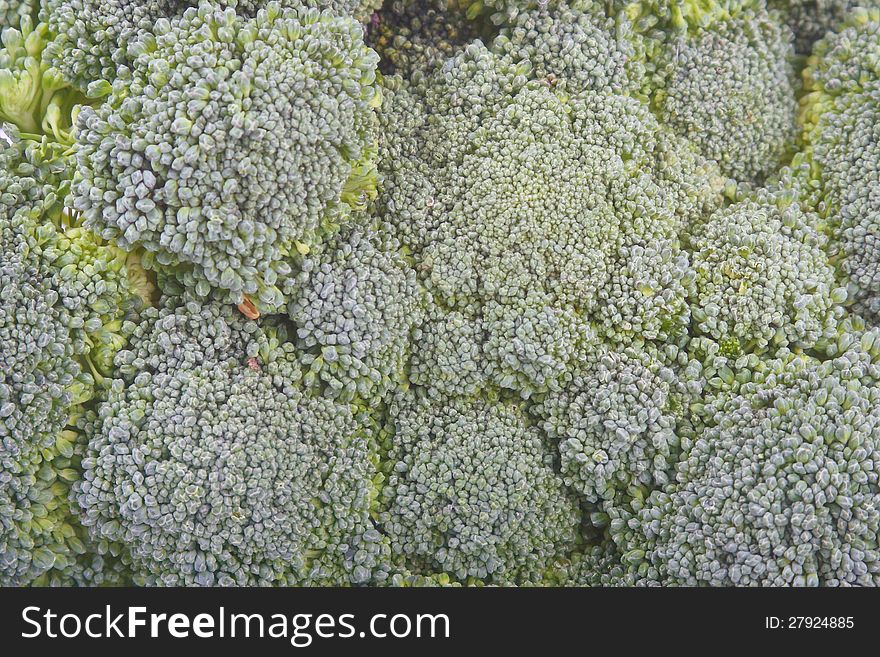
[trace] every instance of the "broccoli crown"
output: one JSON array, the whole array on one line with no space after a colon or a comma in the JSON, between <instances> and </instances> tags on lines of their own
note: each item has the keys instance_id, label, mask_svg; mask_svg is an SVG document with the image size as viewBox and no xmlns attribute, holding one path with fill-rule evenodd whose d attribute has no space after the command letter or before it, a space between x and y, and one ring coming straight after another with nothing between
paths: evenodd
<instances>
[{"instance_id":1,"label":"broccoli crown","mask_svg":"<svg viewBox=\"0 0 880 657\"><path fill-rule=\"evenodd\" d=\"M644 51L648 72L645 89L660 119L677 133L692 140L704 155L718 163L723 173L743 182L761 182L778 168L794 148L797 132L797 108L791 31L757 2L706 3L695 0L635 2L624 11L633 17L639 50Z\"/></svg>"},{"instance_id":2,"label":"broccoli crown","mask_svg":"<svg viewBox=\"0 0 880 657\"><path fill-rule=\"evenodd\" d=\"M544 9L525 11L503 25L492 47L514 62L526 60L532 64L531 77L575 90L592 89L625 93L637 90L644 76L643 63L638 59L628 34L629 26L625 23L618 25L611 19L606 18L603 12L573 10L564 5L553 10Z\"/></svg>"},{"instance_id":3,"label":"broccoli crown","mask_svg":"<svg viewBox=\"0 0 880 657\"><path fill-rule=\"evenodd\" d=\"M124 320L137 301L127 279L124 253L103 249L92 235L69 223L59 204L69 170L59 158L57 145L16 141L0 150L0 286L4 301L0 311L0 483L0 583L7 585L66 582L99 583L106 580L102 562L87 555L84 532L67 500L71 482L77 478L82 441L72 426L125 338Z\"/></svg>"},{"instance_id":4,"label":"broccoli crown","mask_svg":"<svg viewBox=\"0 0 880 657\"><path fill-rule=\"evenodd\" d=\"M784 197L764 193L755 198L749 198L719 210L693 229L690 239L693 252L692 263L695 273L695 294L692 301L693 330L716 340L732 353L774 351L782 347L812 347L828 327L836 325L839 305L846 300L846 289L837 286L834 269L823 249L825 238L813 227L820 222L814 214L805 214L798 204Z\"/></svg>"},{"instance_id":5,"label":"broccoli crown","mask_svg":"<svg viewBox=\"0 0 880 657\"><path fill-rule=\"evenodd\" d=\"M477 41L431 75L417 76L411 86L391 83L384 118L383 158L385 185L380 200L384 215L413 254L415 265L436 306L421 329L413 353L413 380L460 394L478 388L480 378L525 395L557 387L594 339L592 323L604 337L624 343L638 337L658 339L683 333L688 323L686 293L692 277L676 236L683 226L718 201L720 175L684 142L662 130L645 104L631 97L585 89L587 78L599 87L618 73L583 75L587 69L572 65L573 75L564 81L531 80L531 61L496 53ZM604 59L612 70L619 71L617 58ZM513 41L505 38L499 45L505 52Z\"/></svg>"},{"instance_id":6,"label":"broccoli crown","mask_svg":"<svg viewBox=\"0 0 880 657\"><path fill-rule=\"evenodd\" d=\"M445 572L462 580L469 578L509 581L539 569L576 540L580 516L577 503L554 470L552 449L516 404L477 398L430 399L415 389L397 394L389 404L391 431L388 452L389 470L382 496L385 508L379 515L380 526L390 540L392 553L420 572Z\"/></svg>"},{"instance_id":7,"label":"broccoli crown","mask_svg":"<svg viewBox=\"0 0 880 657\"><path fill-rule=\"evenodd\" d=\"M623 562L640 575L669 584L729 586L848 585L877 585L880 581L878 485L880 418L880 335L875 331L843 334L826 360L795 354L769 361L750 354L728 364L733 377L707 398L699 413L702 423L683 451L672 482L643 500L607 508L611 532L621 549Z\"/></svg>"},{"instance_id":8,"label":"broccoli crown","mask_svg":"<svg viewBox=\"0 0 880 657\"><path fill-rule=\"evenodd\" d=\"M47 134L57 141L68 143L72 141L70 132L74 107L88 100L84 96L64 82L56 70L50 69L44 58L50 38L47 24L41 23L35 26L30 16L25 16L15 23L18 27L8 27L2 30L0 54L0 121L6 121L16 126L21 132L33 135Z\"/></svg>"},{"instance_id":9,"label":"broccoli crown","mask_svg":"<svg viewBox=\"0 0 880 657\"><path fill-rule=\"evenodd\" d=\"M97 81L113 82L124 67L129 68L133 66L140 50L129 51L146 34L154 32L160 19L178 19L191 8L199 6L205 0L46 0L39 17L46 22L55 37L47 53L47 59L66 81L84 93ZM326 9L341 16L353 14L358 20L366 20L380 3L376 0L273 0L283 8L313 7L321 10ZM210 4L218 10L230 8L243 17L253 17L273 3L268 0L210 0Z\"/></svg>"},{"instance_id":10,"label":"broccoli crown","mask_svg":"<svg viewBox=\"0 0 880 657\"><path fill-rule=\"evenodd\" d=\"M376 54L363 45L361 28L355 21L301 6L283 11L274 3L251 19L240 18L234 11L203 4L172 21L158 20L155 37L147 35L130 49L137 52L131 75L118 78L107 101L98 108L84 108L78 118L77 179L73 188L73 206L84 213L86 226L125 249L144 248L144 265L174 268L185 285L203 296L213 288L223 290L234 304L249 299L260 309L273 311L285 301L276 282L291 271L290 261L316 245L356 208L366 203L372 190L373 110L379 98L373 85Z\"/></svg>"},{"instance_id":11,"label":"broccoli crown","mask_svg":"<svg viewBox=\"0 0 880 657\"><path fill-rule=\"evenodd\" d=\"M562 391L548 395L533 408L548 436L558 442L562 474L566 483L590 502L616 499L621 496L636 497L642 492L667 483L676 462L680 447L679 424L686 423L683 412L702 390L699 364L692 362L685 352L670 345L661 351L640 345L620 351L605 349L591 355L591 362L582 365Z\"/></svg>"},{"instance_id":12,"label":"broccoli crown","mask_svg":"<svg viewBox=\"0 0 880 657\"><path fill-rule=\"evenodd\" d=\"M75 495L92 535L127 547L124 557L140 585L238 585L363 583L372 577L383 545L369 518L376 494L372 417L362 409L312 394L304 387L296 356L282 325L258 324L243 317L232 307L182 298L168 298L161 309L149 309L132 337L131 347L116 356L122 378L115 380L94 414L85 421L88 445Z\"/></svg>"},{"instance_id":13,"label":"broccoli crown","mask_svg":"<svg viewBox=\"0 0 880 657\"><path fill-rule=\"evenodd\" d=\"M880 149L877 138L877 126L880 121L880 67L877 62L880 54L880 9L854 11L839 33L832 34L817 44L805 75L809 92L803 101L802 116L806 148L802 156L809 180L818 186L818 209L823 214L831 240L831 255L847 278L858 310L876 322L880 316L880 202L876 190L880 167Z\"/></svg>"},{"instance_id":14,"label":"broccoli crown","mask_svg":"<svg viewBox=\"0 0 880 657\"><path fill-rule=\"evenodd\" d=\"M388 230L378 226L356 226L344 230L320 253L311 254L304 259L301 272L290 295L289 316L296 325L296 344L303 352L300 359L308 378L314 377L326 384L325 392L331 396L351 399L356 395L365 399L383 396L404 380L412 331L420 324L426 301L413 269L402 254L399 242L388 234Z\"/></svg>"},{"instance_id":15,"label":"broccoli crown","mask_svg":"<svg viewBox=\"0 0 880 657\"><path fill-rule=\"evenodd\" d=\"M809 54L816 41L843 23L847 14L855 7L874 8L880 7L880 3L875 0L768 0L768 6L781 13L785 20L796 36L796 45L799 53Z\"/></svg>"}]
</instances>

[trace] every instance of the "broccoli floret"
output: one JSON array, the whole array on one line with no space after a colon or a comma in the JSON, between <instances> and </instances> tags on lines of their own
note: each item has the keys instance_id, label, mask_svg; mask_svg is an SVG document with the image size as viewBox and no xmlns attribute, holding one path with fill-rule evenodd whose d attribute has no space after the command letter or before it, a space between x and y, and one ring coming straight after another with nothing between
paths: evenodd
<instances>
[{"instance_id":1,"label":"broccoli floret","mask_svg":"<svg viewBox=\"0 0 880 657\"><path fill-rule=\"evenodd\" d=\"M877 137L877 126L880 121L880 68L876 65L880 52L880 9L854 11L839 33L832 34L817 44L805 74L809 94L803 99L802 118L806 148L798 160L804 162L808 188L816 188L818 196L816 206L825 219L826 228L831 237L830 254L846 276L856 308L875 323L880 319L880 199L877 194L877 180L880 173L880 148Z\"/></svg>"},{"instance_id":2,"label":"broccoli floret","mask_svg":"<svg viewBox=\"0 0 880 657\"><path fill-rule=\"evenodd\" d=\"M415 272L401 252L401 245L381 226L356 227L345 230L321 252L305 258L299 275L290 294L289 315L296 325L296 345L304 351L301 361L308 374L323 381L330 396L351 399L356 395L368 399L383 395L405 380L405 371L412 331L421 323L426 300L417 281Z\"/></svg>"},{"instance_id":3,"label":"broccoli floret","mask_svg":"<svg viewBox=\"0 0 880 657\"><path fill-rule=\"evenodd\" d=\"M822 335L825 327L836 322L838 306L846 300L846 290L836 284L834 269L824 251L825 239L814 227L819 223L815 214L805 214L798 204L789 199L765 193L717 211L693 229L690 239L693 252L692 261L696 278L692 312L694 331L723 343L730 353L777 351L781 347L810 348Z\"/></svg>"},{"instance_id":4,"label":"broccoli floret","mask_svg":"<svg viewBox=\"0 0 880 657\"><path fill-rule=\"evenodd\" d=\"M776 15L767 12L761 1L742 0L724 3L707 3L700 0L645 0L629 4L624 11L632 19L641 38L636 40L645 52L649 74L645 91L660 119L677 133L692 140L705 156L717 162L725 174L744 182L761 182L778 168L794 148L797 132L796 78L793 63L793 36Z\"/></svg>"},{"instance_id":5,"label":"broccoli floret","mask_svg":"<svg viewBox=\"0 0 880 657\"><path fill-rule=\"evenodd\" d=\"M71 168L65 165L57 144L16 141L0 150L0 287L4 301L0 309L0 480L0 584L9 585L62 583L99 584L119 579L109 560L95 559L76 512L67 501L71 483L78 478L83 441L75 426L85 404L93 395L115 353L122 347L127 333L124 322L139 303L127 279L125 254L110 248L73 223L59 206Z\"/></svg>"},{"instance_id":6,"label":"broccoli floret","mask_svg":"<svg viewBox=\"0 0 880 657\"><path fill-rule=\"evenodd\" d=\"M576 500L566 491L554 469L552 449L535 427L530 426L522 410L516 404L480 397L433 400L414 390L397 395L389 404L391 428L388 477L381 496L386 508L378 515L382 531L389 537L393 554L417 572L444 572L460 580L515 581L518 573L537 570L575 541L581 517Z\"/></svg>"},{"instance_id":7,"label":"broccoli floret","mask_svg":"<svg viewBox=\"0 0 880 657\"><path fill-rule=\"evenodd\" d=\"M842 24L848 12L857 6L868 8L877 8L880 4L875 0L768 0L768 5L782 14L787 23L796 35L796 45L799 53L809 54L814 44L828 32L837 28Z\"/></svg>"},{"instance_id":8,"label":"broccoli floret","mask_svg":"<svg viewBox=\"0 0 880 657\"><path fill-rule=\"evenodd\" d=\"M50 69L44 58L45 51L50 41L48 26L44 23L35 25L29 16L25 16L16 26L3 29L0 53L0 121L12 122L22 133L28 133L38 139L40 134L45 134L60 142L69 143L73 140L70 133L76 106L87 101L84 96L64 82L56 70Z\"/></svg>"},{"instance_id":9,"label":"broccoli floret","mask_svg":"<svg viewBox=\"0 0 880 657\"><path fill-rule=\"evenodd\" d=\"M488 386L488 368L483 355L484 336L482 318L472 317L455 310L448 311L433 305L426 315L424 323L414 331L409 376L410 382L420 386L431 396L474 396Z\"/></svg>"},{"instance_id":10,"label":"broccoli floret","mask_svg":"<svg viewBox=\"0 0 880 657\"><path fill-rule=\"evenodd\" d=\"M758 586L877 585L880 581L880 511L877 507L880 465L880 335L874 330L862 334L844 333L827 360L793 354L770 361L749 354L729 364L726 384L706 398L699 414L704 423L685 447L672 482L644 499L607 507L610 530L623 554L623 560L633 572L670 585Z\"/></svg>"},{"instance_id":11,"label":"broccoli floret","mask_svg":"<svg viewBox=\"0 0 880 657\"><path fill-rule=\"evenodd\" d=\"M26 17L35 18L40 5L40 0L0 0L0 29L18 26L22 18Z\"/></svg>"},{"instance_id":12,"label":"broccoli floret","mask_svg":"<svg viewBox=\"0 0 880 657\"><path fill-rule=\"evenodd\" d=\"M47 61L60 72L63 79L85 93L91 88L93 94L100 95L100 87L91 86L97 81L113 82L125 69L133 67L140 51L136 44L147 34L154 33L159 21L164 19L177 20L190 9L203 4L206 0L44 0L44 7L40 14L55 37L47 52ZM320 10L326 9L340 16L353 15L357 20L365 21L380 4L379 0L274 0L283 8L311 7ZM242 17L253 17L274 3L267 0L208 0L208 4L220 11L229 7Z\"/></svg>"},{"instance_id":13,"label":"broccoli floret","mask_svg":"<svg viewBox=\"0 0 880 657\"><path fill-rule=\"evenodd\" d=\"M377 493L373 418L361 408L315 395L303 386L296 354L282 325L258 324L241 316L233 307L184 299L169 298L162 309L150 309L133 335L131 347L116 356L121 379L114 380L107 395L87 424L88 448L74 493L94 537L125 546L123 557L134 572L134 581L144 585L265 585L365 583L374 575L383 544L369 517Z\"/></svg>"},{"instance_id":14,"label":"broccoli floret","mask_svg":"<svg viewBox=\"0 0 880 657\"><path fill-rule=\"evenodd\" d=\"M274 3L251 19L242 19L233 10L202 4L172 21L158 20L155 37L147 35L132 48L138 51L131 75L118 78L107 101L98 108L84 108L78 118L77 178L73 188L73 206L84 213L86 226L125 249L144 248L144 266L172 268L186 286L204 297L213 287L223 291L232 303L252 302L258 310L275 311L285 300L276 282L291 273L291 260L315 247L349 215L352 208L366 205L376 182L372 164L374 108L380 99L373 85L377 55L363 44L361 27L355 21L301 6L283 11Z\"/></svg>"},{"instance_id":15,"label":"broccoli floret","mask_svg":"<svg viewBox=\"0 0 880 657\"><path fill-rule=\"evenodd\" d=\"M518 391L523 397L557 387L594 339L593 322L607 336L624 343L638 337L657 340L686 331L688 262L676 239L681 227L718 202L721 177L684 142L662 130L645 104L631 97L584 89L575 94L544 79L530 80L531 64L494 53L478 41L431 74L409 83L389 82L382 162L385 183L379 206L403 243L412 250L414 263L437 307L414 347L413 379L458 395L479 385L479 369L493 384ZM445 327L466 326L466 335L452 335ZM451 320L442 319L443 312L458 313ZM616 59L608 58L609 66L617 71ZM597 85L611 78L595 76Z\"/></svg>"},{"instance_id":16,"label":"broccoli floret","mask_svg":"<svg viewBox=\"0 0 880 657\"><path fill-rule=\"evenodd\" d=\"M591 355L591 362L583 364L562 391L548 395L533 408L548 436L558 442L564 481L588 501L593 503L625 497L639 497L643 492L668 483L680 450L679 423L686 423L685 408L698 397L702 389L699 364L692 363L685 352L669 345L662 351L653 350L649 345L639 345L622 351L600 350Z\"/></svg>"},{"instance_id":17,"label":"broccoli floret","mask_svg":"<svg viewBox=\"0 0 880 657\"><path fill-rule=\"evenodd\" d=\"M504 23L493 45L493 50L504 54L512 61L528 60L532 66L531 76L537 79L544 79L548 84L559 85L571 92L588 89L626 93L636 91L643 82L644 70L628 35L629 25L608 19L601 11L573 10L564 5L553 10L545 9L524 11L511 21Z\"/></svg>"}]
</instances>

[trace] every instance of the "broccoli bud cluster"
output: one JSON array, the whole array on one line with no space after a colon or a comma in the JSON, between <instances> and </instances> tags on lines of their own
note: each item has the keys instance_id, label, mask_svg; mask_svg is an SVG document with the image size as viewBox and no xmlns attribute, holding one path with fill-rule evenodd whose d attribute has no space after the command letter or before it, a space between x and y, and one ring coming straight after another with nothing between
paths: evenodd
<instances>
[{"instance_id":1,"label":"broccoli bud cluster","mask_svg":"<svg viewBox=\"0 0 880 657\"><path fill-rule=\"evenodd\" d=\"M168 300L162 309L150 309L132 337L131 347L118 353L117 362L123 378L113 381L105 398L85 423L89 443L82 462L83 476L75 485L76 498L83 510L83 521L96 539L127 546L123 560L131 567L135 583L150 585L268 585L365 583L372 577L382 550L382 539L370 522L370 509L376 494L372 417L362 409L309 393L301 384L302 375L282 326L258 325L228 306L202 305L186 298Z\"/></svg>"},{"instance_id":2,"label":"broccoli bud cluster","mask_svg":"<svg viewBox=\"0 0 880 657\"><path fill-rule=\"evenodd\" d=\"M726 3L706 3L699 0L644 0L629 4L624 11L634 20L637 47L646 59L648 73L645 88L660 119L677 133L692 140L705 156L717 162L726 175L744 182L761 182L778 168L794 148L797 131L796 79L794 65L793 35L789 29L766 10L761 0L742 0Z\"/></svg>"},{"instance_id":3,"label":"broccoli bud cluster","mask_svg":"<svg viewBox=\"0 0 880 657\"><path fill-rule=\"evenodd\" d=\"M796 355L766 361L750 354L730 363L731 381L706 399L698 414L702 422L680 457L673 480L644 499L609 507L610 529L623 554L622 559L638 575L669 584L731 586L877 585L880 581L878 482L880 401L880 336L872 329L854 340L849 333L838 346L838 352L826 360Z\"/></svg>"},{"instance_id":4,"label":"broccoli bud cluster","mask_svg":"<svg viewBox=\"0 0 880 657\"><path fill-rule=\"evenodd\" d=\"M646 104L627 96L595 90L626 71L619 56L607 57L607 74L579 64L534 78L536 69L510 37L501 38L491 50L477 41L435 72L415 77L411 84L391 83L387 96L382 159L385 185L379 201L400 240L413 251L415 266L436 306L418 335L413 356L412 379L442 392L460 394L478 389L485 382L519 392L523 396L558 388L595 341L596 333L620 343L679 335L686 330L689 311L686 296L693 277L676 235L687 222L718 202L721 176L683 141L663 133ZM542 33L548 49L563 42L550 30ZM545 49L534 55L541 63Z\"/></svg>"},{"instance_id":5,"label":"broccoli bud cluster","mask_svg":"<svg viewBox=\"0 0 880 657\"><path fill-rule=\"evenodd\" d=\"M285 301L276 283L291 272L291 260L320 243L356 207L364 206L372 191L373 110L379 98L373 84L377 55L363 45L361 26L352 20L301 6L284 10L274 3L249 20L231 10L203 4L171 20L158 20L153 35L144 36L128 50L135 55L131 75L120 76L103 106L83 109L78 118L77 178L73 190L73 206L84 213L86 226L125 249L143 248L145 266L176 268L183 283L204 297L212 289L222 289L233 304L249 299L259 308L272 312Z\"/></svg>"},{"instance_id":6,"label":"broccoli bud cluster","mask_svg":"<svg viewBox=\"0 0 880 657\"><path fill-rule=\"evenodd\" d=\"M412 268L402 253L400 244L381 227L356 227L341 232L322 253L308 256L303 262L302 271L290 292L289 315L297 327L297 346L304 351L300 361L308 371L306 378L314 377L326 383L326 392L334 397L351 398L357 395L366 399L383 396L404 380L412 333L420 323L426 300Z\"/></svg>"},{"instance_id":7,"label":"broccoli bud cluster","mask_svg":"<svg viewBox=\"0 0 880 657\"><path fill-rule=\"evenodd\" d=\"M832 245L831 254L846 276L859 311L876 320L880 317L880 201L877 194L877 181L880 174L880 154L875 133L880 114L880 67L877 63L880 52L880 9L854 11L839 33L831 34L817 45L806 70L809 93L803 100L802 117L807 148L802 157L807 164L808 184L817 182L819 189L819 211L824 215Z\"/></svg>"},{"instance_id":8,"label":"broccoli bud cluster","mask_svg":"<svg viewBox=\"0 0 880 657\"><path fill-rule=\"evenodd\" d=\"M565 489L553 466L553 454L539 431L530 425L522 411L514 404L475 398L431 399L415 392L398 394L390 403L391 430L388 480L381 494L387 510L379 515L381 527L390 540L392 553L422 571L446 572L460 579L513 578L518 571L539 569L576 541L579 516L577 501Z\"/></svg>"},{"instance_id":9,"label":"broccoli bud cluster","mask_svg":"<svg viewBox=\"0 0 880 657\"><path fill-rule=\"evenodd\" d=\"M96 583L115 578L88 554L85 534L78 521L78 512L68 502L69 485L78 478L83 441L74 426L126 337L125 322L140 302L127 277L125 253L103 249L96 238L73 224L61 209L58 194L70 172L55 144L16 141L0 150L0 289L4 301L0 313L0 475L0 583L11 586L32 583Z\"/></svg>"}]
</instances>

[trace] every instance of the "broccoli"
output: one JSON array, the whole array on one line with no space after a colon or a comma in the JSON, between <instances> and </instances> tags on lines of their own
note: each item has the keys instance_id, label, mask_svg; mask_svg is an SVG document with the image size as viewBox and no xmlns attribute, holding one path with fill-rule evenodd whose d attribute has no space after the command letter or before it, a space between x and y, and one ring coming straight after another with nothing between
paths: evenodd
<instances>
[{"instance_id":1,"label":"broccoli","mask_svg":"<svg viewBox=\"0 0 880 657\"><path fill-rule=\"evenodd\" d=\"M685 224L719 201L721 176L686 143L662 131L646 105L634 98L590 90L583 73L592 70L593 85L602 86L622 69L616 57L605 59L611 74L572 65L571 79L530 79L531 61L496 53L477 41L436 71L409 84L388 81L382 159L385 184L378 203L403 244L413 251L415 265L436 306L419 332L413 356L414 380L444 386L446 392L474 390L481 372L487 382L528 395L557 387L570 369L591 347L596 331L613 340L658 339L684 332L687 325L686 289L692 276L676 236ZM445 330L450 321L467 329ZM499 45L503 53L511 42L505 38ZM442 363L441 371L425 369ZM455 382L456 372L468 381ZM447 321L443 312L457 313Z\"/></svg>"},{"instance_id":2,"label":"broccoli","mask_svg":"<svg viewBox=\"0 0 880 657\"><path fill-rule=\"evenodd\" d=\"M880 317L880 202L877 196L877 178L880 173L880 149L877 145L876 127L880 118L880 72L875 61L880 49L880 9L853 11L839 33L832 34L817 44L805 74L809 92L803 100L802 119L806 147L796 160L806 166L795 168L806 174L805 186L815 194L813 204L823 216L825 227L831 238L830 255L845 276L857 310L876 322Z\"/></svg>"},{"instance_id":3,"label":"broccoli","mask_svg":"<svg viewBox=\"0 0 880 657\"><path fill-rule=\"evenodd\" d=\"M836 29L842 24L848 12L857 6L869 8L876 8L880 6L877 0L768 0L768 5L781 13L796 36L796 45L799 53L809 54L816 41L822 38L826 33Z\"/></svg>"},{"instance_id":4,"label":"broccoli","mask_svg":"<svg viewBox=\"0 0 880 657\"><path fill-rule=\"evenodd\" d=\"M840 0L340 0L47 0L41 4L0 2L0 339L0 585L279 586L880 586L880 281L878 227L880 6Z\"/></svg>"},{"instance_id":5,"label":"broccoli","mask_svg":"<svg viewBox=\"0 0 880 657\"><path fill-rule=\"evenodd\" d=\"M345 230L320 253L309 254L303 262L301 274L290 292L289 316L296 326L296 344L302 350L301 363L308 371L306 378L315 377L326 383L326 392L335 397L350 399L356 396L367 399L383 396L406 379L405 369L412 332L420 325L426 299L417 282L415 272L401 252L401 245L380 226L357 226Z\"/></svg>"},{"instance_id":6,"label":"broccoli","mask_svg":"<svg viewBox=\"0 0 880 657\"><path fill-rule=\"evenodd\" d=\"M375 184L372 160L374 109L380 99L373 85L377 55L363 45L361 27L352 20L301 6L285 10L272 3L253 19L242 19L232 10L205 4L187 10L179 19L157 21L154 36L145 36L133 48L139 52L130 75L118 78L108 99L98 108L85 107L78 116L77 175L72 191L74 207L84 213L86 226L125 249L144 249L144 266L173 268L186 286L204 297L211 289L222 289L232 303L250 303L265 312L276 311L286 301L276 282L292 273L291 262L317 245L357 208L367 204Z\"/></svg>"},{"instance_id":7,"label":"broccoli","mask_svg":"<svg viewBox=\"0 0 880 657\"><path fill-rule=\"evenodd\" d=\"M660 119L677 133L692 140L705 156L717 162L724 173L739 181L760 183L779 168L794 149L797 131L796 80L794 66L793 35L774 13L768 13L760 0L735 0L725 3L708 3L697 0L643 0L628 4L624 11L631 18L639 36L636 41L646 60L648 73L644 89Z\"/></svg>"},{"instance_id":8,"label":"broccoli","mask_svg":"<svg viewBox=\"0 0 880 657\"><path fill-rule=\"evenodd\" d=\"M0 30L9 27L14 27L18 26L21 19L25 17L35 18L37 12L40 5L39 0L0 0Z\"/></svg>"},{"instance_id":9,"label":"broccoli","mask_svg":"<svg viewBox=\"0 0 880 657\"><path fill-rule=\"evenodd\" d=\"M668 482L680 450L681 435L687 422L684 411L702 392L701 368L685 351L669 345L663 350L655 350L646 345L638 345L620 351L601 349L576 371L571 381L561 392L548 395L532 409L550 438L558 442L562 474L566 483L591 503L629 497L637 497L643 492Z\"/></svg>"},{"instance_id":10,"label":"broccoli","mask_svg":"<svg viewBox=\"0 0 880 657\"><path fill-rule=\"evenodd\" d=\"M806 214L791 198L765 193L756 198L749 198L714 212L705 223L695 226L690 237L696 290L692 302L694 331L718 341L731 353L775 351L782 347L810 348L817 342L827 327L837 322L839 305L846 301L846 289L837 285L835 272L824 250L825 238L814 228L819 222L815 214Z\"/></svg>"},{"instance_id":11,"label":"broccoli","mask_svg":"<svg viewBox=\"0 0 880 657\"><path fill-rule=\"evenodd\" d=\"M874 585L880 584L878 484L880 407L880 335L875 330L844 333L825 359L793 354L768 361L750 353L728 364L732 377L720 389L708 394L697 415L701 420L678 461L673 481L642 499L606 507L610 530L622 553L621 560L637 576L669 585L759 586Z\"/></svg>"},{"instance_id":12,"label":"broccoli","mask_svg":"<svg viewBox=\"0 0 880 657\"><path fill-rule=\"evenodd\" d=\"M89 446L82 461L83 475L73 488L86 525L95 539L124 546L123 559L133 571L134 582L144 585L251 585L364 583L378 571L383 544L369 517L377 494L373 419L366 409L316 395L306 387L284 324L248 321L231 306L169 296L160 308L147 310L132 337L130 347L116 355L119 375L95 410L83 423Z\"/></svg>"},{"instance_id":13,"label":"broccoli","mask_svg":"<svg viewBox=\"0 0 880 657\"><path fill-rule=\"evenodd\" d=\"M128 278L125 253L103 247L96 237L81 229L60 205L71 171L56 143L13 141L0 152L0 281L4 302L0 310L0 481L0 583L7 585L62 583L99 583L117 578L112 568L87 548L87 538L67 497L72 482L78 479L83 440L74 425L108 371L114 354L122 347L126 334L126 322L141 303Z\"/></svg>"},{"instance_id":14,"label":"broccoli","mask_svg":"<svg viewBox=\"0 0 880 657\"><path fill-rule=\"evenodd\" d=\"M57 71L48 67L44 56L51 39L46 23L34 24L30 16L24 16L17 27L6 27L0 36L3 46L0 50L0 121L6 121L16 126L21 132L39 139L39 135L45 134L60 142L72 143L71 130L75 107L88 101L82 94L63 82Z\"/></svg>"},{"instance_id":15,"label":"broccoli","mask_svg":"<svg viewBox=\"0 0 880 657\"><path fill-rule=\"evenodd\" d=\"M153 33L159 21L178 19L191 8L197 7L205 0L46 0L39 17L47 23L52 34L56 35L47 53L47 61L59 71L64 80L84 93L91 91L94 95L101 95L101 87L93 85L100 80L111 84L123 70L133 67L140 50L136 44L147 34ZM326 9L340 16L351 15L364 22L380 4L377 0L274 0L283 8L311 7L320 10ZM243 17L254 17L273 3L268 0L211 0L212 5L218 9L230 8Z\"/></svg>"},{"instance_id":16,"label":"broccoli","mask_svg":"<svg viewBox=\"0 0 880 657\"><path fill-rule=\"evenodd\" d=\"M468 20L458 0L389 0L377 13L373 21L368 24L368 42L380 55L380 69L385 75L398 74L407 77L418 71L424 71L440 64L462 47L483 32L477 22Z\"/></svg>"},{"instance_id":17,"label":"broccoli","mask_svg":"<svg viewBox=\"0 0 880 657\"><path fill-rule=\"evenodd\" d=\"M577 500L565 490L559 475L554 471L553 454L540 432L530 425L517 404L479 397L432 399L416 391L399 393L390 403L390 430L387 480L381 494L386 510L379 514L380 528L389 537L392 553L418 572L447 573L454 578L509 582L544 569L554 557L576 541L580 519Z\"/></svg>"}]
</instances>

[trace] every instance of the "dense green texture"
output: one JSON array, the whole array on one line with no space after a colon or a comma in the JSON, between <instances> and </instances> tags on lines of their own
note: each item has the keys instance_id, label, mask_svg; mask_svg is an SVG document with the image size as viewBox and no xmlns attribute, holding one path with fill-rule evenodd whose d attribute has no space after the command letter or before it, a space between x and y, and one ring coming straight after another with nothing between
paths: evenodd
<instances>
[{"instance_id":1,"label":"dense green texture","mask_svg":"<svg viewBox=\"0 0 880 657\"><path fill-rule=\"evenodd\" d=\"M0 585L286 586L877 586L880 581L880 8L848 2L749 0L439 0L231 2L48 0L40 7L0 2L0 21L14 14L0 57Z\"/></svg>"},{"instance_id":2,"label":"dense green texture","mask_svg":"<svg viewBox=\"0 0 880 657\"><path fill-rule=\"evenodd\" d=\"M361 28L355 21L301 6L283 11L276 3L250 20L209 5L187 10L179 19L157 21L154 35L146 35L130 49L137 53L131 72L118 78L108 99L96 109L84 108L78 118L77 178L73 190L73 206L84 213L87 226L126 249L143 248L149 258L144 265L176 268L179 277L203 297L211 287L224 290L232 303L241 303L247 295L260 309L277 310L285 302L277 283L291 272L290 260L318 245L356 207L364 206L375 183L372 172L373 110L379 99L373 84L377 55L363 45Z\"/></svg>"}]
</instances>

